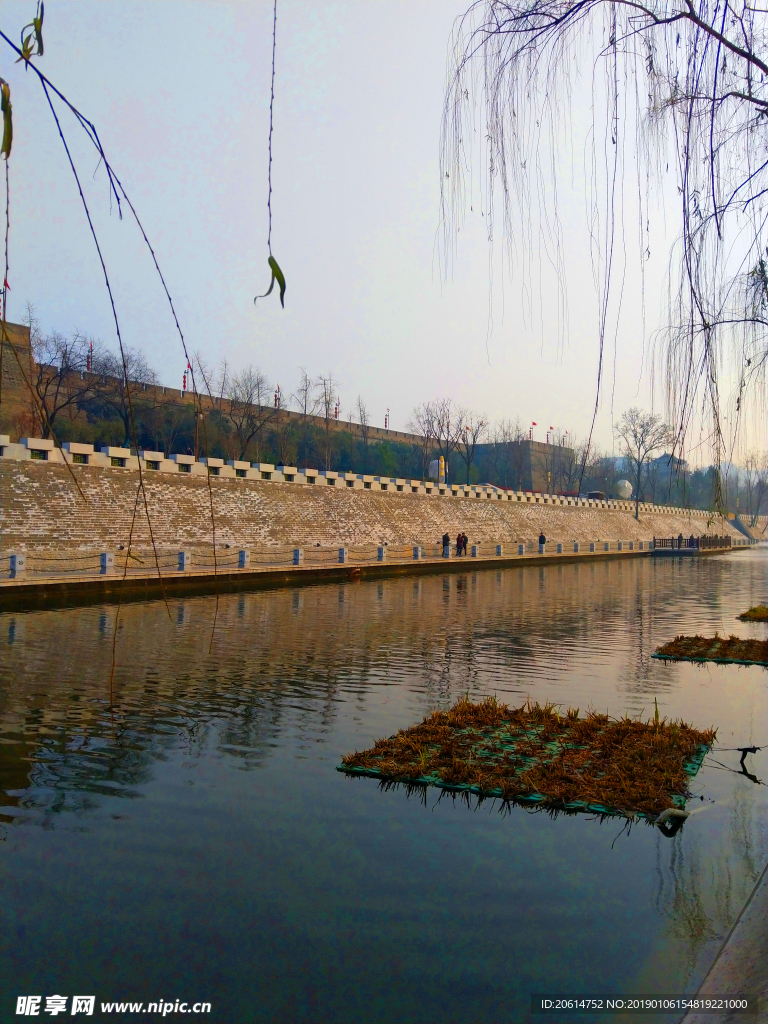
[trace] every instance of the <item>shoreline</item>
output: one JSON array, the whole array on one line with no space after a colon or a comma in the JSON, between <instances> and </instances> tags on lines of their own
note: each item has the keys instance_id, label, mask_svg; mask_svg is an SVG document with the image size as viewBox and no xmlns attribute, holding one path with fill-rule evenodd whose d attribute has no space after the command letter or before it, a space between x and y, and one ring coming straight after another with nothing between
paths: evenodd
<instances>
[{"instance_id":1,"label":"shoreline","mask_svg":"<svg viewBox=\"0 0 768 1024\"><path fill-rule=\"evenodd\" d=\"M549 554L537 554L417 559L386 562L373 561L312 566L302 565L232 568L217 572L210 570L132 570L125 575L92 573L66 576L60 574L34 578L1 579L0 584L0 612L70 607L102 603L122 603L185 596L202 596L251 590L310 585L325 582L350 582L361 579L382 579L395 577L510 568L516 566L541 566L557 564L575 564L631 558L654 558L655 551L626 550ZM743 549L735 547L695 552L698 558L720 555ZM677 557L690 558L692 554L680 553Z\"/></svg>"},{"instance_id":2,"label":"shoreline","mask_svg":"<svg viewBox=\"0 0 768 1024\"><path fill-rule=\"evenodd\" d=\"M743 1011L709 1012L690 1011L681 1019L680 1024L731 1024L746 1019L755 1024L766 1024L768 1020L768 864L761 875L717 954L696 995L703 998L742 994L759 996L758 1013L746 1015Z\"/></svg>"}]
</instances>

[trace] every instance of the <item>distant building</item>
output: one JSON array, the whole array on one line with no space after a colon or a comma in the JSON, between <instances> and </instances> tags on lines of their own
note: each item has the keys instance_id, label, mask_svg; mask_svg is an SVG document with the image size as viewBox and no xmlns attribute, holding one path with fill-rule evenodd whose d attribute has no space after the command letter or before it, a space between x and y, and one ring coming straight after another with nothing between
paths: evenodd
<instances>
[{"instance_id":1,"label":"distant building","mask_svg":"<svg viewBox=\"0 0 768 1024\"><path fill-rule=\"evenodd\" d=\"M688 470L688 464L686 460L678 458L668 453L665 453L660 456L650 461L650 467L652 472L656 474L659 479L684 475Z\"/></svg>"},{"instance_id":2,"label":"distant building","mask_svg":"<svg viewBox=\"0 0 768 1024\"><path fill-rule=\"evenodd\" d=\"M508 448L508 484L523 491L538 493L552 493L575 496L578 492L579 478L579 465L574 449L560 445L549 444L528 439L517 440L498 444L488 442L478 446L478 456L489 457L496 446Z\"/></svg>"}]
</instances>

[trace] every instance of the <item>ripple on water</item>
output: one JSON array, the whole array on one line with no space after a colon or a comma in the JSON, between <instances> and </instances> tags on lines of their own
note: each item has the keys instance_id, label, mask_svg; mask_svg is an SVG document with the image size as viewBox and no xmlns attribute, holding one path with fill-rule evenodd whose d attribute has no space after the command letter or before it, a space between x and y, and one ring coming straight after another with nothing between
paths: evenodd
<instances>
[{"instance_id":1,"label":"ripple on water","mask_svg":"<svg viewBox=\"0 0 768 1024\"><path fill-rule=\"evenodd\" d=\"M6 916L0 985L3 992L80 991L86 978L103 998L211 998L215 1020L416 1020L528 1019L531 991L669 992L694 988L763 866L768 848L765 788L732 771L739 756L725 751L709 758L694 783L697 812L672 842L646 826L623 831L618 823L500 809L493 801L474 806L430 792L413 795L335 773L340 756L469 695L495 694L511 704L531 699L619 714L653 713L718 727L721 747L768 742L766 674L762 669L658 663L650 658L656 646L682 631L764 637L765 625L736 622L736 614L766 599L766 550L699 559L642 559L477 571L221 596L213 639L214 598L161 602L126 605L120 610L114 679L110 682L115 606L0 615L0 756ZM751 773L768 777L768 752L752 757Z\"/></svg>"}]
</instances>

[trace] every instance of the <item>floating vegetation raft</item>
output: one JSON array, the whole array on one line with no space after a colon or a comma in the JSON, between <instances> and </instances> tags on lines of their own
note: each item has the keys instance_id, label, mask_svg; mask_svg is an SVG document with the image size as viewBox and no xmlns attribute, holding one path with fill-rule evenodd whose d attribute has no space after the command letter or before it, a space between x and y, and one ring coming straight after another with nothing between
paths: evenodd
<instances>
[{"instance_id":1,"label":"floating vegetation raft","mask_svg":"<svg viewBox=\"0 0 768 1024\"><path fill-rule=\"evenodd\" d=\"M653 818L669 807L684 808L690 780L695 775L715 736L714 730L698 731L684 723L655 719L648 722L627 718L612 721L607 715L591 712L580 718L578 708L559 715L556 705L532 703L513 709L490 698L476 704L464 698L447 712L434 712L419 724L378 742L370 749L345 756L338 771L411 784L417 783L559 809Z\"/></svg>"},{"instance_id":2,"label":"floating vegetation raft","mask_svg":"<svg viewBox=\"0 0 768 1024\"><path fill-rule=\"evenodd\" d=\"M748 665L753 664L768 665L768 641L749 639L741 639L733 635L727 638L716 635L712 638L698 636L688 637L680 635L673 640L657 649L652 657L664 660L678 660L702 662L711 661L722 663L731 663Z\"/></svg>"},{"instance_id":3,"label":"floating vegetation raft","mask_svg":"<svg viewBox=\"0 0 768 1024\"><path fill-rule=\"evenodd\" d=\"M768 622L768 607L765 605L759 605L752 607L747 611L738 616L739 619L743 621L749 621Z\"/></svg>"}]
</instances>

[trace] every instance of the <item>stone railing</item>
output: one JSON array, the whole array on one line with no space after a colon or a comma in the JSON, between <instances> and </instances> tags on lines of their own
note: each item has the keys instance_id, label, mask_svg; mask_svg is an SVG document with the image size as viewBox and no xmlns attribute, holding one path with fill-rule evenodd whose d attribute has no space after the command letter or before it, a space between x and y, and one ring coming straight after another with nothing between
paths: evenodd
<instances>
[{"instance_id":1,"label":"stone railing","mask_svg":"<svg viewBox=\"0 0 768 1024\"><path fill-rule=\"evenodd\" d=\"M8 435L0 435L0 459L27 460L57 464L86 465L112 470L144 470L149 477L154 473L265 481L272 483L382 492L535 504L634 511L634 502L608 499L593 499L509 490L490 485L443 484L429 481L320 470L215 458L197 459L187 454L173 454L167 457L161 452L145 450L136 451L119 447L103 447L97 452L92 445L68 442L58 449L50 439L24 438L18 443L10 443ZM640 503L640 511L682 514L707 519L713 514L704 510Z\"/></svg>"},{"instance_id":2,"label":"stone railing","mask_svg":"<svg viewBox=\"0 0 768 1024\"><path fill-rule=\"evenodd\" d=\"M0 578L14 578L35 576L48 578L96 575L166 573L202 572L267 569L286 566L329 567L342 564L398 563L416 561L471 561L475 559L487 559L576 554L597 554L653 550L653 541L583 542L540 544L534 542L517 544L473 544L467 556L457 556L454 544L446 555L441 545L374 545L303 548L273 547L256 550L227 548L217 551L214 559L214 550L132 551L129 556L125 550L63 553L37 552L8 552L0 556Z\"/></svg>"},{"instance_id":3,"label":"stone railing","mask_svg":"<svg viewBox=\"0 0 768 1024\"><path fill-rule=\"evenodd\" d=\"M708 550L733 547L743 539L734 540L731 536L705 536L698 537L694 536L686 537L679 535L678 537L664 538L654 538L654 549L683 550ZM755 542L747 538L743 538L744 544L751 544Z\"/></svg>"},{"instance_id":4,"label":"stone railing","mask_svg":"<svg viewBox=\"0 0 768 1024\"><path fill-rule=\"evenodd\" d=\"M8 552L0 556L0 579L57 579L101 575L173 575L191 572L203 573L264 570L289 567L330 568L339 565L370 565L378 563L406 563L414 561L459 562L478 560L525 560L556 556L650 553L668 546L669 540L648 540L539 543L535 541L511 544L472 544L467 555L458 556L452 544L446 553L441 545L373 545L303 548L276 546L257 550L224 548L216 552L185 549L170 551L101 551L53 554L49 552ZM725 548L754 544L746 538L726 539L732 543L719 545Z\"/></svg>"}]
</instances>

